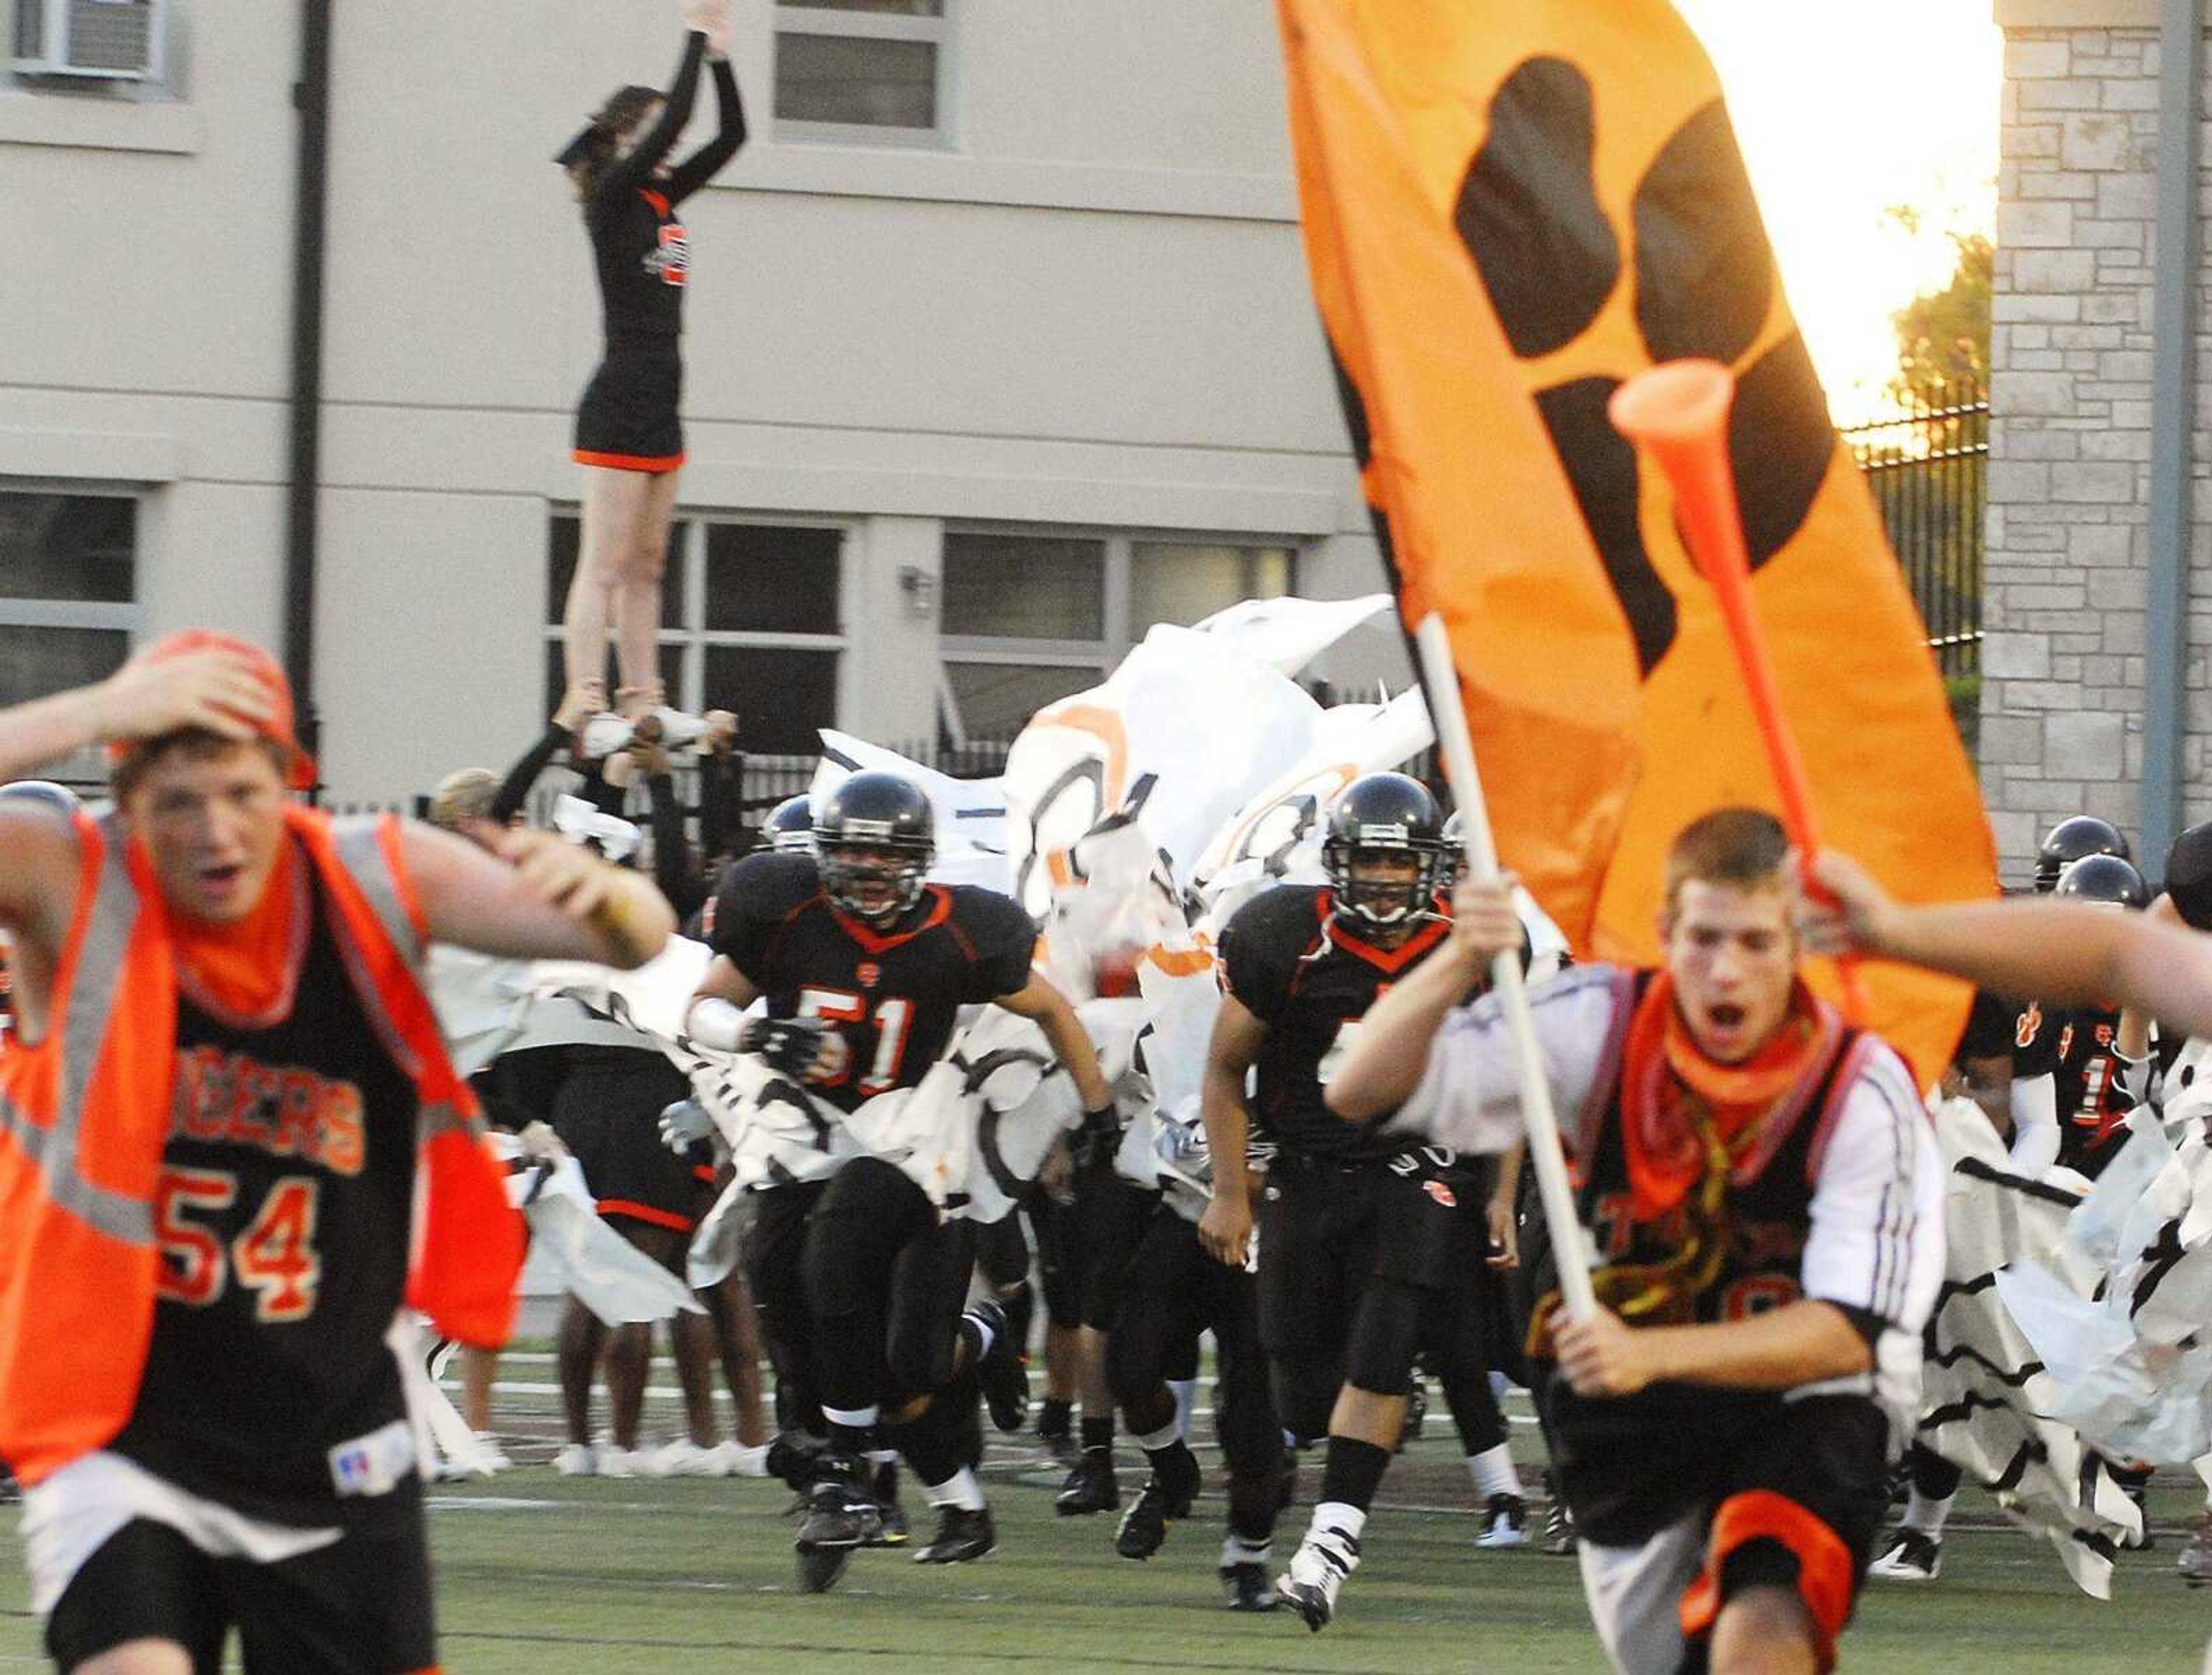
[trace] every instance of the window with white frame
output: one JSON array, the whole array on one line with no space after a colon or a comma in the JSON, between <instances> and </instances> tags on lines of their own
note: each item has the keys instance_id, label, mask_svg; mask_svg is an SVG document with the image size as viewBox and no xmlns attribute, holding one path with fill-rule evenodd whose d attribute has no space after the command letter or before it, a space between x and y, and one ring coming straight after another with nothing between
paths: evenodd
<instances>
[{"instance_id":1,"label":"window with white frame","mask_svg":"<svg viewBox=\"0 0 2212 1675\"><path fill-rule=\"evenodd\" d=\"M727 708L739 716L739 745L750 754L812 756L819 752L817 728L836 725L840 660L847 645L842 614L847 530L836 524L763 523L686 516L673 523L663 582L659 667L671 703L690 711ZM580 524L575 512L553 513L549 523L547 713L557 707L565 682L563 636L560 620L578 557Z\"/></svg>"},{"instance_id":2,"label":"window with white frame","mask_svg":"<svg viewBox=\"0 0 2212 1675\"><path fill-rule=\"evenodd\" d=\"M777 0L775 10L774 112L778 139L939 144L950 136L950 10L957 0Z\"/></svg>"},{"instance_id":3,"label":"window with white frame","mask_svg":"<svg viewBox=\"0 0 2212 1675\"><path fill-rule=\"evenodd\" d=\"M0 485L0 708L101 680L123 665L144 621L137 591L137 498L125 491L26 484ZM63 777L100 777L102 770L94 754L87 752L55 770Z\"/></svg>"},{"instance_id":4,"label":"window with white frame","mask_svg":"<svg viewBox=\"0 0 2212 1675\"><path fill-rule=\"evenodd\" d=\"M1039 707L1095 685L1156 624L1189 625L1243 599L1281 597L1294 586L1295 549L1287 543L1237 543L1198 538L1014 530L947 530L944 543L940 651L945 666L947 729L957 740L1010 740Z\"/></svg>"},{"instance_id":5,"label":"window with white frame","mask_svg":"<svg viewBox=\"0 0 2212 1675\"><path fill-rule=\"evenodd\" d=\"M172 98L178 94L181 0L11 0L7 9L4 58L0 57L0 78L20 88L126 100Z\"/></svg>"}]
</instances>

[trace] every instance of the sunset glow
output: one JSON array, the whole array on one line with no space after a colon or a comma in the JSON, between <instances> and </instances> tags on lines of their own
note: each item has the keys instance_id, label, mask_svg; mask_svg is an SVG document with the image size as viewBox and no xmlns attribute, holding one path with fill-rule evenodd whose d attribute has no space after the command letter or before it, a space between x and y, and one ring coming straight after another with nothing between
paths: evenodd
<instances>
[{"instance_id":1,"label":"sunset glow","mask_svg":"<svg viewBox=\"0 0 2212 1675\"><path fill-rule=\"evenodd\" d=\"M1814 7L1787 0L1675 0L1716 63L1791 301L1840 423L1880 411L1897 356L1890 315L1923 290L1942 287L1955 265L1950 232L1990 231L1994 222L2002 41L1987 0L1856 0L1850 7ZM1917 216L1917 232L1889 212L1899 206Z\"/></svg>"}]
</instances>

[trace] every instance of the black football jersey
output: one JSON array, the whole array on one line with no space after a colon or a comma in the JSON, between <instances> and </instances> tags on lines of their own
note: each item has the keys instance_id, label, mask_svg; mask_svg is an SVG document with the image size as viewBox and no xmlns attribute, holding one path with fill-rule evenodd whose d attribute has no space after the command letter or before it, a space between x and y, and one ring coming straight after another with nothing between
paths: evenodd
<instances>
[{"instance_id":1,"label":"black football jersey","mask_svg":"<svg viewBox=\"0 0 2212 1675\"><path fill-rule=\"evenodd\" d=\"M764 995L770 1015L821 1017L838 1030L850 1051L848 1068L838 1082L810 1084L811 1089L848 1112L881 1093L915 1084L945 1051L964 1004L990 1002L1027 985L1036 932L1026 912L1012 898L975 886L927 884L917 904L884 932L840 911L822 890L812 856L764 851L742 859L729 869L705 917L706 940Z\"/></svg>"},{"instance_id":2,"label":"black football jersey","mask_svg":"<svg viewBox=\"0 0 2212 1675\"><path fill-rule=\"evenodd\" d=\"M1334 919L1331 892L1321 886L1281 885L1256 897L1235 913L1221 935L1219 957L1225 987L1268 1031L1255 1066L1256 1086L1251 1106L1255 1142L1296 1154L1352 1160L1392 1155L1404 1148L1403 1136L1385 1141L1372 1124L1354 1126L1326 1109L1323 1089L1360 1020L1389 984L1404 977L1447 938L1450 926L1442 917L1420 924L1407 941L1388 951L1368 942Z\"/></svg>"},{"instance_id":3,"label":"black football jersey","mask_svg":"<svg viewBox=\"0 0 2212 1675\"><path fill-rule=\"evenodd\" d=\"M2118 1013L2085 1008L2069 1015L2058 1029L2056 1045L2057 1109L2060 1129L2060 1163L2094 1179L2109 1161L2126 1133L2124 1123L2136 1103L2124 1087L2118 1049Z\"/></svg>"},{"instance_id":4,"label":"black football jersey","mask_svg":"<svg viewBox=\"0 0 2212 1675\"><path fill-rule=\"evenodd\" d=\"M301 860L310 930L287 1014L271 1019L234 1019L179 990L172 1111L155 1204L160 1258L155 1329L132 1421L112 1447L161 1476L249 1514L313 1526L411 1506L411 1464L408 1495L360 1493L363 1440L381 1435L384 1456L404 1451L405 1410L399 1367L386 1339L404 1297L409 1262L416 1160L416 1095L356 993L327 918L320 883Z\"/></svg>"},{"instance_id":5,"label":"black football jersey","mask_svg":"<svg viewBox=\"0 0 2212 1675\"><path fill-rule=\"evenodd\" d=\"M1960 1058L2010 1057L2014 1080L2027 1080L2056 1072L2058 1057L2057 1044L2064 1022L2063 1016L2053 1017L2039 1002L2021 1003L1984 989L1977 989L1956 1057Z\"/></svg>"}]
</instances>

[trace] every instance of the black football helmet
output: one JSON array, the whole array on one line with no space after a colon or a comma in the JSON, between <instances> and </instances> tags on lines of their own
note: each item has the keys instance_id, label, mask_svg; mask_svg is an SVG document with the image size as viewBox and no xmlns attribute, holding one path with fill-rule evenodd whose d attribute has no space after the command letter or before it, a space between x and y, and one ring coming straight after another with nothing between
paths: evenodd
<instances>
[{"instance_id":1,"label":"black football helmet","mask_svg":"<svg viewBox=\"0 0 2212 1675\"><path fill-rule=\"evenodd\" d=\"M808 795L802 794L784 800L769 811L762 825L762 838L768 846L777 851L811 852L813 846L813 817Z\"/></svg>"},{"instance_id":2,"label":"black football helmet","mask_svg":"<svg viewBox=\"0 0 2212 1675\"><path fill-rule=\"evenodd\" d=\"M2140 910L2148 907L2151 896L2148 886L2132 862L2115 855L2093 854L2071 863L2060 875L2053 893L2092 904Z\"/></svg>"},{"instance_id":3,"label":"black football helmet","mask_svg":"<svg viewBox=\"0 0 2212 1675\"><path fill-rule=\"evenodd\" d=\"M933 812L926 794L913 782L896 773L873 770L853 775L829 793L812 824L812 838L821 882L833 903L850 915L878 923L887 923L910 910L921 898L926 874L934 857Z\"/></svg>"},{"instance_id":4,"label":"black football helmet","mask_svg":"<svg viewBox=\"0 0 2212 1675\"><path fill-rule=\"evenodd\" d=\"M1436 800L1420 783L1396 772L1378 772L1364 776L1347 787L1330 807L1322 847L1322 863L1332 889L1334 915L1350 924L1369 929L1400 925L1425 909L1445 880L1444 821ZM1419 862L1409 880L1387 881L1360 878L1358 863L1364 856L1412 856Z\"/></svg>"},{"instance_id":5,"label":"black football helmet","mask_svg":"<svg viewBox=\"0 0 2212 1675\"><path fill-rule=\"evenodd\" d=\"M2124 835L2110 823L2093 816L2078 815L2057 823L2045 838L2038 853L2034 887L2038 892L2048 893L2057 887L2061 874L2074 862L2093 856L2109 856L2132 862L2131 850Z\"/></svg>"},{"instance_id":6,"label":"black football helmet","mask_svg":"<svg viewBox=\"0 0 2212 1675\"><path fill-rule=\"evenodd\" d=\"M1440 876L1440 887L1450 887L1463 879L1467 871L1466 853L1462 815L1456 807L1447 818L1442 829L1441 838L1443 851Z\"/></svg>"},{"instance_id":7,"label":"black football helmet","mask_svg":"<svg viewBox=\"0 0 2212 1675\"><path fill-rule=\"evenodd\" d=\"M2191 827L2177 838L2168 852L2165 868L2164 888L2185 923L2197 930L2212 930L2212 821Z\"/></svg>"}]
</instances>

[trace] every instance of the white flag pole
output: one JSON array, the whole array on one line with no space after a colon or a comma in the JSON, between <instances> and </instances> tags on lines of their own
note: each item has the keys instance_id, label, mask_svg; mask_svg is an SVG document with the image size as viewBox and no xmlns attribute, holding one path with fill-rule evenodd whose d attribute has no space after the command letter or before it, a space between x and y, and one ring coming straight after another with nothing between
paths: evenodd
<instances>
[{"instance_id":1,"label":"white flag pole","mask_svg":"<svg viewBox=\"0 0 2212 1675\"><path fill-rule=\"evenodd\" d=\"M1596 1310L1587 1257L1559 1134L1550 1087L1534 1030L1518 951L1508 949L1494 958L1491 978L1514 1046L1520 1075L1522 1111L1542 1208L1558 1268L1562 1298L1571 1319L1583 1320ZM1443 621L1433 612L1423 620L1415 633L1424 686L1446 772L1460 814L1466 860L1471 877L1491 882L1500 877L1495 844L1462 704L1456 669Z\"/></svg>"}]
</instances>

